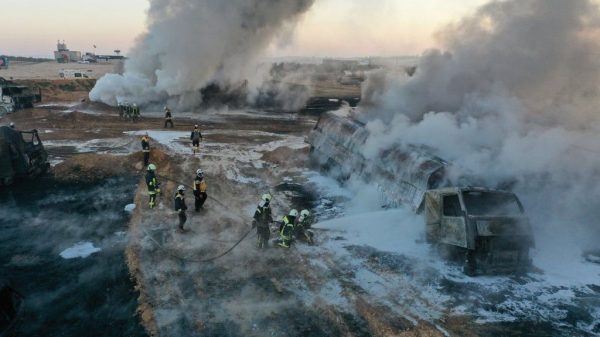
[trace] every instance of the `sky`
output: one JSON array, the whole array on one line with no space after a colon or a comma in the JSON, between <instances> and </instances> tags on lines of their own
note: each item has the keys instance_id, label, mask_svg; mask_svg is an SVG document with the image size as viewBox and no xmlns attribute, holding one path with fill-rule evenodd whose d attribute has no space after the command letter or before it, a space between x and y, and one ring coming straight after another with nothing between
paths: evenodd
<instances>
[{"instance_id":1,"label":"sky","mask_svg":"<svg viewBox=\"0 0 600 337\"><path fill-rule=\"evenodd\" d=\"M433 36L436 31L470 13L488 0L463 0L457 1L437 0L317 0L315 4L299 23L293 36L289 39L277 41L268 51L268 56L310 56L321 57L386 56L415 55L436 45ZM145 13L148 7L148 0L2 0L2 28L0 32L0 54L42 57L51 57L58 39L65 40L70 50L95 51L100 54L112 54L115 49L122 50L125 55L138 36L145 31Z\"/></svg>"}]
</instances>

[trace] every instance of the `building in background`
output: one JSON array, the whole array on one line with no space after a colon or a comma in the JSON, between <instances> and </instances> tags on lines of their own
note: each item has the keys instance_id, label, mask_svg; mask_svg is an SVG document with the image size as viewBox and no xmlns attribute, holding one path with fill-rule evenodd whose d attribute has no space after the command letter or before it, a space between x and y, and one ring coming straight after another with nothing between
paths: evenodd
<instances>
[{"instance_id":1,"label":"building in background","mask_svg":"<svg viewBox=\"0 0 600 337\"><path fill-rule=\"evenodd\" d=\"M71 51L67 48L66 44L63 39L63 42L57 41L57 51L54 51L54 56L56 61L59 63L80 62L81 58L81 52L77 51Z\"/></svg>"},{"instance_id":2,"label":"building in background","mask_svg":"<svg viewBox=\"0 0 600 337\"><path fill-rule=\"evenodd\" d=\"M8 57L6 56L1 56L0 54L0 69L8 69L9 61Z\"/></svg>"}]
</instances>

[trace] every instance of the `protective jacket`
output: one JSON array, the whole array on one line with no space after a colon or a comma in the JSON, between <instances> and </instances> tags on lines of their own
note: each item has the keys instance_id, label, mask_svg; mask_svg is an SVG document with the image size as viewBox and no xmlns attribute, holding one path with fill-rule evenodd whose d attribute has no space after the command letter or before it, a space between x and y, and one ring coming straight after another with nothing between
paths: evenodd
<instances>
[{"instance_id":1,"label":"protective jacket","mask_svg":"<svg viewBox=\"0 0 600 337\"><path fill-rule=\"evenodd\" d=\"M150 152L150 147L149 138L145 136L143 136L141 141L142 149L143 152Z\"/></svg>"},{"instance_id":2,"label":"protective jacket","mask_svg":"<svg viewBox=\"0 0 600 337\"><path fill-rule=\"evenodd\" d=\"M256 210L253 217L253 224L254 226L263 227L267 227L268 229L268 225L273 222L272 214L271 209L269 206L262 206L262 207L259 205Z\"/></svg>"},{"instance_id":3,"label":"protective jacket","mask_svg":"<svg viewBox=\"0 0 600 337\"><path fill-rule=\"evenodd\" d=\"M283 217L283 223L280 228L280 236L282 240L291 240L291 235L293 234L294 230L294 226L296 217L288 215L287 215Z\"/></svg>"},{"instance_id":4,"label":"protective jacket","mask_svg":"<svg viewBox=\"0 0 600 337\"><path fill-rule=\"evenodd\" d=\"M149 193L150 194L156 194L159 190L160 183L157 180L154 171L148 171L146 174L145 178Z\"/></svg>"},{"instance_id":5,"label":"protective jacket","mask_svg":"<svg viewBox=\"0 0 600 337\"><path fill-rule=\"evenodd\" d=\"M194 181L193 186L193 191L195 196L199 196L201 192L202 193L206 193L207 187L207 185L203 178L201 178L197 176Z\"/></svg>"},{"instance_id":6,"label":"protective jacket","mask_svg":"<svg viewBox=\"0 0 600 337\"><path fill-rule=\"evenodd\" d=\"M177 192L175 196L175 210L178 212L183 212L188 209L187 208L185 201L185 197L181 193Z\"/></svg>"},{"instance_id":7,"label":"protective jacket","mask_svg":"<svg viewBox=\"0 0 600 337\"><path fill-rule=\"evenodd\" d=\"M194 129L191 133L190 139L194 141L198 141L202 139L203 138L200 131L198 129Z\"/></svg>"}]
</instances>

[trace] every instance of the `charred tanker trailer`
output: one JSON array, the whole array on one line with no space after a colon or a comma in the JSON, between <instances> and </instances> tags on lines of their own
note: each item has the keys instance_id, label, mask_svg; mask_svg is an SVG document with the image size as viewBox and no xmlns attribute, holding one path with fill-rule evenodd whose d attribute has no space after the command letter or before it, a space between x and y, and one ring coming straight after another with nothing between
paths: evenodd
<instances>
[{"instance_id":1,"label":"charred tanker trailer","mask_svg":"<svg viewBox=\"0 0 600 337\"><path fill-rule=\"evenodd\" d=\"M477 178L453 174L454 179L450 179L448 171L452 168L451 164L432 154L431 150L423 146L396 146L381 150L376 161L369 160L362 155L361 151L369 136L369 132L363 123L355 119L331 112L322 115L307 140L311 147L311 160L341 180L355 175L378 186L382 206L387 207L407 206L420 213L424 213L427 241L438 246L443 255L463 257L465 273L510 273L524 270L530 266L529 250L533 245L532 229L519 200L514 193L487 188L461 187L478 182Z\"/></svg>"}]
</instances>

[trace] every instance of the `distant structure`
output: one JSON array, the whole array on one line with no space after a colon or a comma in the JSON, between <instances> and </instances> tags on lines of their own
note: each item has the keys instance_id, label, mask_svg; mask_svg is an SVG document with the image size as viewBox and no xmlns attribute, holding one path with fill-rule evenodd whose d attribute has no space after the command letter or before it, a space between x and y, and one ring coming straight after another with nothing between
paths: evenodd
<instances>
[{"instance_id":1,"label":"distant structure","mask_svg":"<svg viewBox=\"0 0 600 337\"><path fill-rule=\"evenodd\" d=\"M81 61L81 52L77 51L70 51L67 47L64 41L61 44L60 39L57 43L57 49L54 53L55 60L59 63L77 62Z\"/></svg>"},{"instance_id":2,"label":"distant structure","mask_svg":"<svg viewBox=\"0 0 600 337\"><path fill-rule=\"evenodd\" d=\"M8 69L9 61L8 57L6 56L0 56L0 69Z\"/></svg>"}]
</instances>

